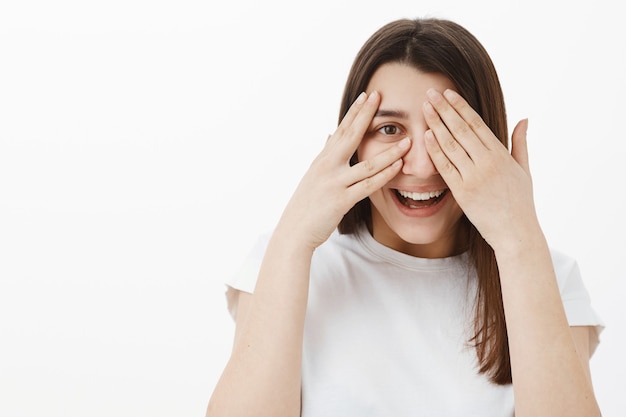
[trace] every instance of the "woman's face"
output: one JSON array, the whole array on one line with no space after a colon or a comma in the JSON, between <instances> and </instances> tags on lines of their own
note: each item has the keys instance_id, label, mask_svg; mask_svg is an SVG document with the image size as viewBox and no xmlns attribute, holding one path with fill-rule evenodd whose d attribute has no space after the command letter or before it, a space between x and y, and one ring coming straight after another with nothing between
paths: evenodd
<instances>
[{"instance_id":1,"label":"woman's face","mask_svg":"<svg viewBox=\"0 0 626 417\"><path fill-rule=\"evenodd\" d=\"M357 151L359 160L368 159L388 148L394 143L408 136L412 142L411 147L403 159L403 167L399 174L382 188L369 196L372 207L372 231L375 239L386 246L415 256L429 258L445 257L462 252L465 243L457 239L463 213L430 159L424 144L424 134L429 128L425 121L422 110L428 88L433 88L441 92L448 88L455 89L453 84L445 75L421 72L410 66L398 63L389 63L381 66L374 74L367 88L367 92L378 91L381 96L380 107Z\"/></svg>"}]
</instances>

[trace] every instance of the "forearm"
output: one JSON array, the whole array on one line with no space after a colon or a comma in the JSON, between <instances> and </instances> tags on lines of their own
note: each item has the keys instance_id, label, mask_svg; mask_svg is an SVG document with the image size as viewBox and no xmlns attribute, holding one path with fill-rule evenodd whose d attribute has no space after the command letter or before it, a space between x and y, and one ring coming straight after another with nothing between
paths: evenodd
<instances>
[{"instance_id":1,"label":"forearm","mask_svg":"<svg viewBox=\"0 0 626 417\"><path fill-rule=\"evenodd\" d=\"M353 166L349 162L367 131L380 103L380 96L376 91L368 95L361 93L341 122L334 134L327 139L324 148L314 160L299 184L288 204L268 245L255 290L244 317L237 317L237 328L233 352L209 403L208 416L247 416L295 417L300 415L302 347L311 261L314 249L325 242L351 207L389 182L401 169L403 155L409 150L410 142L408 138Z\"/></svg>"},{"instance_id":2,"label":"forearm","mask_svg":"<svg viewBox=\"0 0 626 417\"><path fill-rule=\"evenodd\" d=\"M237 319L237 335L231 357L212 396L206 416L243 416L247 415L280 417L285 416L296 417L300 412L301 363L303 331L308 291L310 265L313 249L297 244L297 239L289 236L289 230L281 230L280 225L270 240L259 275L255 291L245 316Z\"/></svg>"},{"instance_id":3,"label":"forearm","mask_svg":"<svg viewBox=\"0 0 626 417\"><path fill-rule=\"evenodd\" d=\"M516 242L507 245L505 249L496 249L509 340L516 412L517 417L534 416L576 416L587 417L600 415L591 384L579 359L562 303L549 249L539 225L529 228Z\"/></svg>"}]
</instances>

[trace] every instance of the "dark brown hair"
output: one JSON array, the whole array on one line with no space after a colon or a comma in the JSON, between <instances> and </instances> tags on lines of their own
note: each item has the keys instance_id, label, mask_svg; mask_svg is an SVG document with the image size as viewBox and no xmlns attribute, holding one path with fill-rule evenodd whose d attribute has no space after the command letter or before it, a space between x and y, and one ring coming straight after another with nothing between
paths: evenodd
<instances>
[{"instance_id":1,"label":"dark brown hair","mask_svg":"<svg viewBox=\"0 0 626 417\"><path fill-rule=\"evenodd\" d=\"M503 95L496 71L490 57L479 41L468 31L458 24L447 20L432 19L402 19L387 24L374 33L366 42L358 53L351 68L342 98L339 121L343 119L350 106L361 92L366 90L370 80L376 70L385 63L394 62L412 66L422 72L442 74L451 80L460 95L464 97L504 145L508 147L508 137L506 113ZM508 341L498 269L493 250L465 216L463 220L469 224L469 253L477 274L477 288L474 324L474 336L469 340L476 348L481 373L486 373L495 384L511 384L511 372ZM367 197L355 205L343 218L339 225L339 232L346 234L354 233L360 226L371 222L371 206ZM351 159L351 165L357 162L356 153Z\"/></svg>"}]
</instances>

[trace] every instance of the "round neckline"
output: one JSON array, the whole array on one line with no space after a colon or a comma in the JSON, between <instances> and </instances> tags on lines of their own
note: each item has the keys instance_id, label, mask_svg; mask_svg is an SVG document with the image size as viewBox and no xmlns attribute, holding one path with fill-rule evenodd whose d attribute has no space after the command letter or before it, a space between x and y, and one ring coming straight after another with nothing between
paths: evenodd
<instances>
[{"instance_id":1,"label":"round neckline","mask_svg":"<svg viewBox=\"0 0 626 417\"><path fill-rule=\"evenodd\" d=\"M469 255L467 251L461 254L448 257L438 258L422 258L403 253L384 245L373 238L366 226L361 226L355 234L356 239L363 248L374 257L401 267L416 270L442 270L446 269L457 268L462 265L466 265L469 259Z\"/></svg>"}]
</instances>

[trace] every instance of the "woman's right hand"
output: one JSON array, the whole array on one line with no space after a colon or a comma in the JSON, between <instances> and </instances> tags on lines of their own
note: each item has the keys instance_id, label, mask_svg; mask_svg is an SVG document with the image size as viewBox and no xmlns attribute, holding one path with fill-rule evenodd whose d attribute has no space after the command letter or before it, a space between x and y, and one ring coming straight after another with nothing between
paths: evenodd
<instances>
[{"instance_id":1,"label":"woman's right hand","mask_svg":"<svg viewBox=\"0 0 626 417\"><path fill-rule=\"evenodd\" d=\"M294 243L299 242L313 250L326 241L346 213L358 202L380 188L398 174L402 165L402 157L410 147L410 140L406 138L373 158L350 166L350 160L366 133L380 103L380 95L375 91L370 94L362 93L353 104L336 130L328 139L322 151L315 159L301 180L283 213L277 228L284 230L290 237Z\"/></svg>"}]
</instances>

